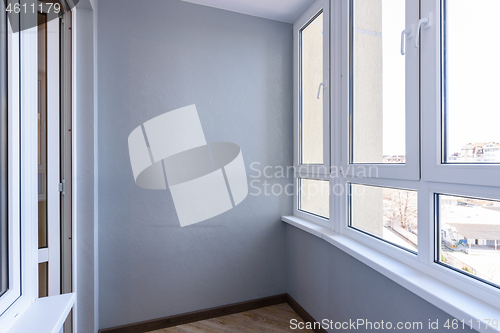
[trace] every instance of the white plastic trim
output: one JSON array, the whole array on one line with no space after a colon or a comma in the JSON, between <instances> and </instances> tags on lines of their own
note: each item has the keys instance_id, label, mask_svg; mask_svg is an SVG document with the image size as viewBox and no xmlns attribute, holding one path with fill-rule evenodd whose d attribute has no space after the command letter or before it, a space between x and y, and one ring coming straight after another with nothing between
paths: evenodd
<instances>
[{"instance_id":1,"label":"white plastic trim","mask_svg":"<svg viewBox=\"0 0 500 333\"><path fill-rule=\"evenodd\" d=\"M19 319L9 332L10 333L24 333L28 332L49 333L59 333L69 313L75 302L76 297L74 293L66 294L47 297L37 299Z\"/></svg>"},{"instance_id":2,"label":"white plastic trim","mask_svg":"<svg viewBox=\"0 0 500 333\"><path fill-rule=\"evenodd\" d=\"M38 285L38 276L37 272L38 262L38 240L36 236L38 231L36 202L38 197L37 193L33 189L37 188L37 175L36 161L37 147L36 142L37 124L36 120L37 94L37 59L31 55L37 51L37 26L14 34L17 40L15 46L19 45L19 65L21 69L19 76L19 88L20 104L14 104L17 111L11 110L14 114L19 111L19 126L21 134L20 142L16 141L16 147L20 146L20 157L19 174L21 181L19 196L21 209L20 214L20 221L21 241L20 252L21 258L20 262L21 276L20 281L21 293L0 317L0 326L4 332L9 330L30 307L36 297ZM28 20L33 17L21 15L21 20Z\"/></svg>"}]
</instances>

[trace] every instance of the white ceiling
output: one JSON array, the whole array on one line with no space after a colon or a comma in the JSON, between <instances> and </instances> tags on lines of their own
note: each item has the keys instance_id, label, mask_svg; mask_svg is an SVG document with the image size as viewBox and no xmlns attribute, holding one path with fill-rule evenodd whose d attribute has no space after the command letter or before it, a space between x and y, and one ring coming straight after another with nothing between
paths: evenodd
<instances>
[{"instance_id":1,"label":"white ceiling","mask_svg":"<svg viewBox=\"0 0 500 333\"><path fill-rule=\"evenodd\" d=\"M293 23L315 0L182 0L184 1L231 11L250 15L270 19L289 23Z\"/></svg>"}]
</instances>

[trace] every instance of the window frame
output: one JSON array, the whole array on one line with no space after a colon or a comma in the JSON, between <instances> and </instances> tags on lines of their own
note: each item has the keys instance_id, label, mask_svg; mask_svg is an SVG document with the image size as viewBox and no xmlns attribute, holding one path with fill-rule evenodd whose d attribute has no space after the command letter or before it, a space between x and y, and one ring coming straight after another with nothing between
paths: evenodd
<instances>
[{"instance_id":1,"label":"window frame","mask_svg":"<svg viewBox=\"0 0 500 333\"><path fill-rule=\"evenodd\" d=\"M441 250L438 246L441 240L440 235L440 229L441 229L439 213L440 213L439 196L441 195L457 197L464 197L472 199L479 199L500 201L500 193L494 190L486 193L477 186L467 186L467 190L461 186L453 189L453 194L447 193L452 188L442 189L440 193L434 192L434 198L436 210L435 215L435 237L434 258L434 262L438 265L456 271L459 275L464 275L481 283L489 285L496 289L500 289L500 284L497 284L474 275L467 272L463 272L459 269L451 265L449 265L441 261L439 255L441 254ZM456 192L466 193L468 194L456 194Z\"/></svg>"},{"instance_id":2,"label":"window frame","mask_svg":"<svg viewBox=\"0 0 500 333\"><path fill-rule=\"evenodd\" d=\"M336 231L360 242L375 248L383 253L404 262L418 261L420 252L427 253L429 249L421 249L421 244L428 245L421 240L420 231L425 228L419 217L418 222L418 253L416 254L384 241L349 226L349 194L350 184L354 184L392 188L414 190L420 193L421 184L420 179L420 139L419 126L414 124L420 124L420 111L419 107L420 89L417 83L407 84L408 81L418 82L420 68L419 63L419 49L412 47L414 42L414 32L419 13L419 2L412 0L406 0L406 25L403 29L412 29L412 33L406 36L405 75L407 99L405 103L407 108L405 120L406 132L406 164L360 163L352 163L351 158L352 104L353 50L354 16L353 5L355 0L342 0L340 12L341 24L338 28L341 32L340 49L338 56L341 62L341 75L336 76L340 82L342 106L337 117L341 119L336 129L342 136L336 145L332 141L332 146L340 146L340 166L339 181L345 192L340 199L339 220L334 222ZM376 171L374 176L371 172L374 167ZM417 214L420 215L420 203ZM417 194L418 202L421 194Z\"/></svg>"},{"instance_id":3,"label":"window frame","mask_svg":"<svg viewBox=\"0 0 500 333\"><path fill-rule=\"evenodd\" d=\"M419 254L421 251L421 238L420 234L421 222L418 218L418 226L419 230L418 237L418 253L409 251L373 236L356 228L349 226L349 214L350 208L349 189L351 184L372 186L401 189L412 190L417 191L417 200L421 201L420 198L418 182L409 180L391 180L371 178L372 179L362 179L350 177L343 177L343 186L346 190L346 194L341 196L341 219L338 221L340 233L345 235L359 242L376 249L382 253L413 266L419 261ZM420 217L420 204L418 207L418 214Z\"/></svg>"},{"instance_id":4,"label":"window frame","mask_svg":"<svg viewBox=\"0 0 500 333\"><path fill-rule=\"evenodd\" d=\"M20 185L19 168L20 164L19 143L19 112L20 100L14 96L19 96L19 77L20 73L19 60L19 38L13 33L9 24L7 22L7 61L8 65L7 70L7 100L8 138L7 136L8 164L7 168L9 176L8 185L8 252L9 280L9 288L0 298L0 314L5 313L10 306L21 296L21 253L20 249L21 243L21 235L19 231L21 226L20 213L19 191Z\"/></svg>"},{"instance_id":5,"label":"window frame","mask_svg":"<svg viewBox=\"0 0 500 333\"><path fill-rule=\"evenodd\" d=\"M65 190L75 199L70 201L71 229L68 234L71 238L71 286L72 292L61 295L38 298L38 210L37 143L38 72L38 60L36 56L38 49L37 16L22 11L17 17L21 27L33 27L14 33L9 25L9 147L9 168L13 171L9 181L9 188L12 192L9 210L15 212L9 217L17 223L11 230L18 232L16 264L19 266L18 295L12 299L0 297L0 327L6 331L26 332L36 330L42 321L46 327L58 331L71 325L75 331L77 325L76 300L77 258L76 251L77 247L76 212L77 200L76 195L76 184ZM75 161L78 154L75 140L75 131L67 132L69 126L75 127L76 121L73 112L77 104L74 99L76 76L76 51L80 39L76 33L79 29L73 29L66 32L71 35L70 44L65 48L72 53L65 53L69 61L65 66L65 79L71 80L71 85L65 88L65 97L69 93L71 98L65 100L66 106L71 106L71 116L66 122L68 127L62 127L57 131L66 131L66 135L71 138L68 155ZM72 170L69 174L70 185L75 183L77 173L76 162L68 166ZM18 3L20 8L29 7L27 0L7 0L13 3ZM69 325L65 325L63 320L73 313L73 321L67 321ZM76 5L71 10L72 16L77 10Z\"/></svg>"},{"instance_id":6,"label":"window frame","mask_svg":"<svg viewBox=\"0 0 500 333\"><path fill-rule=\"evenodd\" d=\"M414 191L418 197L418 192L416 189L412 189L408 187L404 187L400 186L396 187L384 184L384 186L378 185L372 185L362 184L358 182L347 182L347 189L346 187L347 195L347 230L355 230L356 234L361 233L377 240L391 245L391 248L396 247L408 252L414 256L418 256L418 252L410 249L410 248L399 245L383 238L372 234L368 231L359 228L352 225L352 185L366 186L375 187L382 189L390 189L401 190ZM410 184L414 183L407 183Z\"/></svg>"},{"instance_id":7,"label":"window frame","mask_svg":"<svg viewBox=\"0 0 500 333\"><path fill-rule=\"evenodd\" d=\"M8 255L9 251L8 247L9 241L8 242L9 225L8 221L9 217L9 211L8 206L9 202L8 165L8 127L8 75L7 77L8 69L7 53L8 47L8 33L7 14L3 12L0 16L0 108L0 135L0 195L0 297L4 292L8 291L9 285L9 260ZM6 135L4 138L4 132Z\"/></svg>"},{"instance_id":8,"label":"window frame","mask_svg":"<svg viewBox=\"0 0 500 333\"><path fill-rule=\"evenodd\" d=\"M347 74L342 76L342 99L345 99L341 113L342 125L339 129L342 134L342 142L347 142L341 146L341 165L344 175L352 177L362 173L371 167L377 167L378 173L376 178L411 180L420 180L420 135L419 128L413 125L420 123L419 106L419 94L420 90L418 82L419 72L419 54L418 49L411 47L414 40L415 23L418 19L419 10L417 1L406 0L406 24L405 29L412 29L412 34L405 35L406 41L405 68L406 73L405 80L406 104L405 131L405 146L406 164L376 163L356 163L352 161L352 136L354 104L351 92L354 88L354 61L353 57L354 51L354 15L353 4L355 0L350 0L346 3L342 0L343 5L342 16L350 18L343 21L342 32L343 43L342 41L343 73Z\"/></svg>"},{"instance_id":9,"label":"window frame","mask_svg":"<svg viewBox=\"0 0 500 333\"><path fill-rule=\"evenodd\" d=\"M409 119L418 124L416 134L418 143L412 151L418 164L403 168L399 165L355 164L349 163L349 147L350 83L350 0L332 2L331 11L331 119L331 168L340 172L330 174L330 223L320 223L306 214L298 214L296 208L298 199L294 198L294 216L307 221L301 222L290 217L282 219L293 225L297 225L337 246L416 293L435 304L439 304L444 310L458 318L457 313L464 319L482 320L477 314L443 304L463 296L454 296L452 291L444 297L428 295L418 287L406 283L412 279L407 275L411 268L423 273L431 279L435 289L437 285L471 296L471 301L485 309L486 304L492 307L487 309L495 314L500 313L500 287L496 287L436 262L436 215L435 194L443 194L500 200L500 180L492 177L500 171L499 164L464 165L456 164L441 164L442 135L441 82L441 19L441 0L407 0L419 17L407 16L407 27L414 29L420 17L427 17L426 13L430 13L431 27L422 26L420 33L420 48L414 49L414 36L407 36L407 55L413 53L416 65L406 66L407 76L409 69L418 82L417 105L411 118L407 116L407 148ZM418 253L415 254L356 230L348 226L349 203L347 190L350 183L415 190L418 198ZM355 177L360 168L374 165L380 168L378 177ZM385 258L393 258L401 265L396 272L378 266L377 262L386 262ZM366 247L377 254L367 256L359 249ZM335 195L334 189L337 185L344 189L343 194ZM321 226L309 225L307 220ZM297 122L297 112L293 118ZM352 170L348 175L344 170ZM294 58L295 66L298 59ZM297 180L295 186L297 194Z\"/></svg>"},{"instance_id":10,"label":"window frame","mask_svg":"<svg viewBox=\"0 0 500 333\"><path fill-rule=\"evenodd\" d=\"M500 163L477 164L443 163L442 153L444 136L442 132L444 127L444 103L442 99L444 86L444 78L442 66L444 62L442 58L442 49L444 45L444 20L440 20L439 29L421 29L422 64L425 75L422 80L428 83L421 88L427 99L422 99L422 132L429 134L423 137L423 144L427 149L422 151L422 178L429 181L464 184L469 185L500 186L500 179L498 175L500 168ZM438 13L444 6L445 0L432 2L427 0L422 2L422 12L433 12ZM439 112L425 112L425 110L439 110Z\"/></svg>"},{"instance_id":11,"label":"window frame","mask_svg":"<svg viewBox=\"0 0 500 333\"><path fill-rule=\"evenodd\" d=\"M324 226L329 226L331 217L332 209L330 204L329 210L330 218L323 217L299 209L299 198L300 200L299 187L300 179L309 179L330 181L330 168L331 164L330 149L330 130L331 126L330 119L331 82L330 73L330 49L331 45L330 40L330 0L316 0L296 21L293 26L293 44L294 48L293 55L293 72L294 98L293 102L294 114L293 120L294 128L293 132L294 136L294 203L293 207L294 215L298 216ZM301 120L301 70L300 63L301 31L322 12L323 14L323 82L328 82L323 88L323 164L300 164L301 148L300 136Z\"/></svg>"},{"instance_id":12,"label":"window frame","mask_svg":"<svg viewBox=\"0 0 500 333\"><path fill-rule=\"evenodd\" d=\"M325 181L329 181L329 179L322 176L309 175L311 176L300 176L295 178L294 189L295 187L296 191L294 191L296 206L296 215L308 219L314 220L318 223L324 226L328 226L330 218L319 215L312 212L305 211L300 209L300 198L301 194L300 191L301 189L299 184L301 180L312 180ZM332 211L329 209L329 213ZM328 201L331 202L331 200ZM329 187L330 189L330 184Z\"/></svg>"},{"instance_id":13,"label":"window frame","mask_svg":"<svg viewBox=\"0 0 500 333\"><path fill-rule=\"evenodd\" d=\"M32 28L15 33L9 28L9 149L9 166L12 171L9 186L11 202L9 208L12 213L10 217L15 233L11 239L16 242L18 251L12 251L12 261L17 267L12 271L19 272L19 277L12 281L16 283L11 296L0 299L0 306L2 310L0 317L0 326L7 330L11 328L37 297L38 283L37 265L38 261L37 243L38 239L37 210L37 192L32 190L37 188L36 166L37 156L37 130L36 113L32 113L37 107L37 57L32 57L37 51L37 24L28 24L28 20L33 20L33 16L27 15L20 15L20 19Z\"/></svg>"},{"instance_id":14,"label":"window frame","mask_svg":"<svg viewBox=\"0 0 500 333\"><path fill-rule=\"evenodd\" d=\"M436 242L439 238L437 227L439 227L437 216L438 212L435 200L435 195L443 194L448 195L490 199L495 200L500 200L500 194L497 188L493 187L486 187L479 185L469 185L445 183L425 182L426 196L429 203L428 208L428 218L431 222L427 224L432 225L433 230L427 230L433 239L427 238L435 242L428 246L433 249L427 255L426 260L433 269L431 273L444 282L473 296L498 308L498 304L500 304L500 285L496 286L482 281L470 275L463 273L441 264L436 259L436 254L440 252L436 247Z\"/></svg>"}]
</instances>

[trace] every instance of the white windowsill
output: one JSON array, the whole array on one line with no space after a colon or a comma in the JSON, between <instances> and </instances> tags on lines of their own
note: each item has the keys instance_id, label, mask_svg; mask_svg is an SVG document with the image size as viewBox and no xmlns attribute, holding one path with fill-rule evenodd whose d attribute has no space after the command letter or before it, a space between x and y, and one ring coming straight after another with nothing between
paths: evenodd
<instances>
[{"instance_id":1,"label":"white windowsill","mask_svg":"<svg viewBox=\"0 0 500 333\"><path fill-rule=\"evenodd\" d=\"M29 332L46 333L59 333L69 313L75 302L75 293L70 293L61 295L39 298L25 311L9 331L9 333L25 333Z\"/></svg>"},{"instance_id":2,"label":"white windowsill","mask_svg":"<svg viewBox=\"0 0 500 333\"><path fill-rule=\"evenodd\" d=\"M478 331L487 333L500 332L500 328L495 330L490 326L486 329L484 319L497 319L500 323L500 309L471 296L436 279L431 276L377 251L351 238L337 233L332 230L294 216L283 216L282 221L318 237L324 240L357 259L432 304L458 319L467 321L471 319L482 321L480 329L476 322L473 328Z\"/></svg>"}]
</instances>

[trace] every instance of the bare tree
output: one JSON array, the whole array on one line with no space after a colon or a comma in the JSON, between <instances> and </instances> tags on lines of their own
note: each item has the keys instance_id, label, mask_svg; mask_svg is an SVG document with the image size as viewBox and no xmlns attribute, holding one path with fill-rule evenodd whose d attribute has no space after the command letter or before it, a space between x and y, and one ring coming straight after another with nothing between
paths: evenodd
<instances>
[{"instance_id":1,"label":"bare tree","mask_svg":"<svg viewBox=\"0 0 500 333\"><path fill-rule=\"evenodd\" d=\"M417 229L417 206L416 193L410 191L394 189L384 189L384 201L385 205L384 214L386 218L390 221L390 225L394 230L395 223L398 223L401 227L410 232Z\"/></svg>"}]
</instances>

